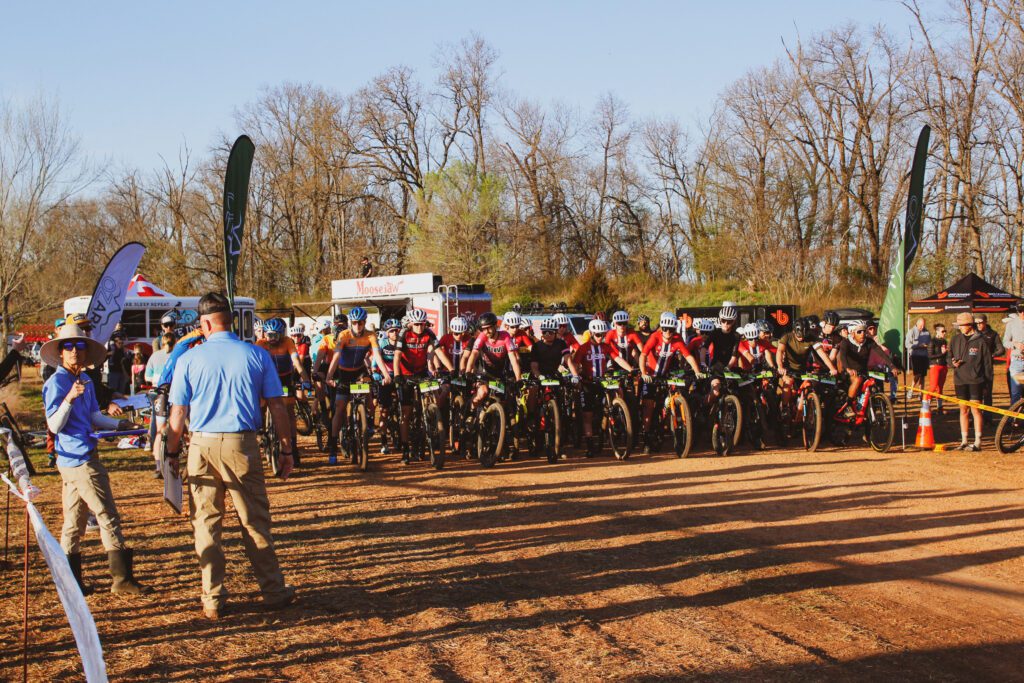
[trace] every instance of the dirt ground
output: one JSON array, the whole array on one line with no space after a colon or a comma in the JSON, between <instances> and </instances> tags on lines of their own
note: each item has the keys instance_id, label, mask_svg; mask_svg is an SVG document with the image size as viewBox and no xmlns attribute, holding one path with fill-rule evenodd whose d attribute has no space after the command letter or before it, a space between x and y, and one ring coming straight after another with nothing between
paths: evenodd
<instances>
[{"instance_id":1,"label":"dirt ground","mask_svg":"<svg viewBox=\"0 0 1024 683\"><path fill-rule=\"evenodd\" d=\"M684 460L664 456L611 459L512 462L486 472L474 463L456 463L440 473L380 456L367 475L311 457L292 481L270 483L276 545L287 579L300 590L300 603L276 614L261 612L233 516L225 533L234 613L213 624L199 620L199 574L187 520L169 513L144 457L133 450L105 454L130 544L136 548L139 578L157 588L153 595L134 599L111 596L102 549L94 532L85 544L86 572L100 590L88 599L100 632L111 680L286 680L319 681L376 680L809 680L1020 680L1024 675L1024 476L1019 456L999 457L989 443L982 454L859 451L744 453L721 459L703 454ZM81 680L82 672L69 627L32 541L30 680ZM0 678L20 680L22 516L13 508L11 567L0 575ZM49 470L35 479L44 491L38 506L55 535L60 528L59 479Z\"/></svg>"}]
</instances>

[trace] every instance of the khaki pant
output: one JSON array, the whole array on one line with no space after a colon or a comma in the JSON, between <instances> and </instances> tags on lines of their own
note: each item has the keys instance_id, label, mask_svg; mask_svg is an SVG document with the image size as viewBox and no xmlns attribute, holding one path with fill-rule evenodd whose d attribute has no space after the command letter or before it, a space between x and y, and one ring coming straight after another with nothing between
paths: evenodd
<instances>
[{"instance_id":1,"label":"khaki pant","mask_svg":"<svg viewBox=\"0 0 1024 683\"><path fill-rule=\"evenodd\" d=\"M64 522L61 537L61 546L67 554L80 552L80 539L84 535L90 510L96 516L100 529L102 544L107 552L124 549L124 543L119 516L111 489L108 474L94 451L88 461L78 467L58 467L62 480L62 501Z\"/></svg>"},{"instance_id":2,"label":"khaki pant","mask_svg":"<svg viewBox=\"0 0 1024 683\"><path fill-rule=\"evenodd\" d=\"M202 571L202 601L205 608L220 608L228 597L224 585L225 559L221 544L225 503L225 490L229 491L240 523L244 548L257 579L265 602L272 603L282 601L294 591L285 584L274 549L270 530L271 518L261 458L256 433L193 434L189 446L187 466L192 504L192 520L195 537L195 547Z\"/></svg>"}]
</instances>

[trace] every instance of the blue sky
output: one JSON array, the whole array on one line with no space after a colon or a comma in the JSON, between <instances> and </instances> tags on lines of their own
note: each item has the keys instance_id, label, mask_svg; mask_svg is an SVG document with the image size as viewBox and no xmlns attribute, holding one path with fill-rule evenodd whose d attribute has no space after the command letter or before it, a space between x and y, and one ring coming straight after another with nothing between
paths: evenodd
<instances>
[{"instance_id":1,"label":"blue sky","mask_svg":"<svg viewBox=\"0 0 1024 683\"><path fill-rule=\"evenodd\" d=\"M161 165L160 156L174 160L185 141L196 152L205 152L221 134L235 136L234 110L256 98L262 87L288 81L311 82L344 92L353 91L392 65L407 64L431 81L435 48L477 32L499 51L502 86L540 102L563 102L589 111L600 94L611 91L630 105L633 116L673 116L691 124L709 113L719 92L749 69L782 56L782 44L849 21L867 25L881 23L898 35L906 35L911 20L895 0L840 0L659 2L564 2L544 1L488 2L181 2L7 3L0 28L0 98L21 103L41 93L58 98L85 151L96 160L147 169Z\"/></svg>"}]
</instances>

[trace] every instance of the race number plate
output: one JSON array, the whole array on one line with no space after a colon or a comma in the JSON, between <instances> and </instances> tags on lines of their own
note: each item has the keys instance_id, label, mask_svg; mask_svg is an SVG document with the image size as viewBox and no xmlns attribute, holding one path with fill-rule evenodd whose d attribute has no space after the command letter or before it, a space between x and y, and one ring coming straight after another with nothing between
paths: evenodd
<instances>
[{"instance_id":1,"label":"race number plate","mask_svg":"<svg viewBox=\"0 0 1024 683\"><path fill-rule=\"evenodd\" d=\"M353 394L370 394L370 385L367 383L356 383L349 385L350 393Z\"/></svg>"},{"instance_id":2,"label":"race number plate","mask_svg":"<svg viewBox=\"0 0 1024 683\"><path fill-rule=\"evenodd\" d=\"M829 376L821 376L818 381L823 384L828 385L836 385L836 378Z\"/></svg>"},{"instance_id":3,"label":"race number plate","mask_svg":"<svg viewBox=\"0 0 1024 683\"><path fill-rule=\"evenodd\" d=\"M722 374L724 378L730 380L739 380L741 376L737 373L731 372L726 372Z\"/></svg>"},{"instance_id":4,"label":"race number plate","mask_svg":"<svg viewBox=\"0 0 1024 683\"><path fill-rule=\"evenodd\" d=\"M489 381L488 384L489 389L499 394L505 394L505 387L502 382L494 381Z\"/></svg>"},{"instance_id":5,"label":"race number plate","mask_svg":"<svg viewBox=\"0 0 1024 683\"><path fill-rule=\"evenodd\" d=\"M885 373L875 371L871 371L868 373L871 378L881 381L885 381L886 377Z\"/></svg>"},{"instance_id":6,"label":"race number plate","mask_svg":"<svg viewBox=\"0 0 1024 683\"><path fill-rule=\"evenodd\" d=\"M610 390L615 390L619 389L619 381L610 379L606 379L601 382L605 389Z\"/></svg>"},{"instance_id":7,"label":"race number plate","mask_svg":"<svg viewBox=\"0 0 1024 683\"><path fill-rule=\"evenodd\" d=\"M770 379L773 377L773 373L770 371L765 370L765 371L760 372L757 376L757 378L762 379Z\"/></svg>"},{"instance_id":8,"label":"race number plate","mask_svg":"<svg viewBox=\"0 0 1024 683\"><path fill-rule=\"evenodd\" d=\"M668 380L667 384L672 387L685 387L686 383L684 379L673 378Z\"/></svg>"},{"instance_id":9,"label":"race number plate","mask_svg":"<svg viewBox=\"0 0 1024 683\"><path fill-rule=\"evenodd\" d=\"M819 379L818 375L812 374L804 374L801 379L805 381L818 381Z\"/></svg>"},{"instance_id":10,"label":"race number plate","mask_svg":"<svg viewBox=\"0 0 1024 683\"><path fill-rule=\"evenodd\" d=\"M434 380L430 380L419 383L419 388L422 393L429 393L435 391L439 389L439 383Z\"/></svg>"},{"instance_id":11,"label":"race number plate","mask_svg":"<svg viewBox=\"0 0 1024 683\"><path fill-rule=\"evenodd\" d=\"M289 387L287 386L283 386L282 388L283 392L282 396L286 397L289 396Z\"/></svg>"},{"instance_id":12,"label":"race number plate","mask_svg":"<svg viewBox=\"0 0 1024 683\"><path fill-rule=\"evenodd\" d=\"M559 380L555 379L547 378L546 377L541 380L541 386L559 386L560 384Z\"/></svg>"}]
</instances>

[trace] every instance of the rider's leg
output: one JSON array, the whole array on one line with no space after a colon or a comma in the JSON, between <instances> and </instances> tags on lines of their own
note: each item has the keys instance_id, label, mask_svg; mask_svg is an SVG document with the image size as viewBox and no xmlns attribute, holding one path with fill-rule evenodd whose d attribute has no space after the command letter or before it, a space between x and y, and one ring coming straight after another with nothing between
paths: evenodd
<instances>
[{"instance_id":1,"label":"rider's leg","mask_svg":"<svg viewBox=\"0 0 1024 683\"><path fill-rule=\"evenodd\" d=\"M288 406L288 410L290 430L290 440L292 448L293 460L294 465L297 466L300 464L300 455L297 443L296 414L296 410L294 400Z\"/></svg>"}]
</instances>

